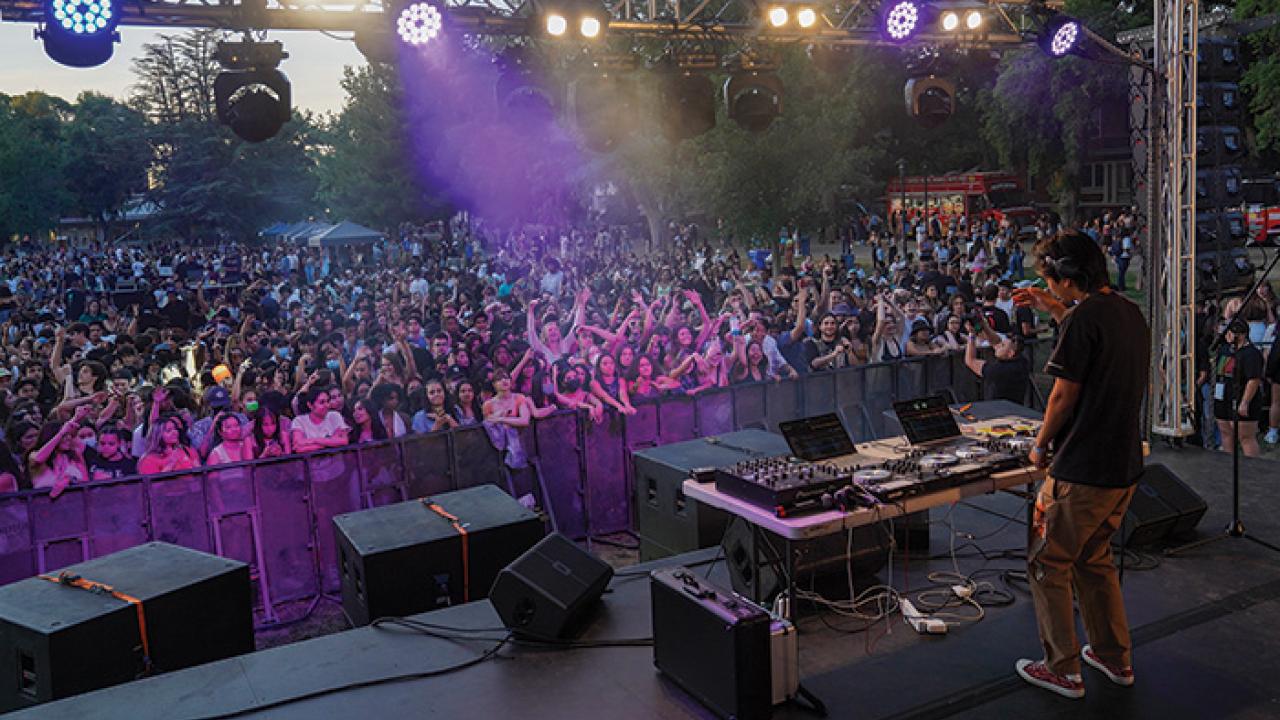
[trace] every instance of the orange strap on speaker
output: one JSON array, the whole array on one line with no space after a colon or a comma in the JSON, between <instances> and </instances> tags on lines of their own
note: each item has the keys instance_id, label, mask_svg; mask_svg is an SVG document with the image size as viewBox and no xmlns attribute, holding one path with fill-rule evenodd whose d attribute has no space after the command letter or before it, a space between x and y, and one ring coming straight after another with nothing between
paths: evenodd
<instances>
[{"instance_id":1,"label":"orange strap on speaker","mask_svg":"<svg viewBox=\"0 0 1280 720\"><path fill-rule=\"evenodd\" d=\"M465 525L458 518L430 499L425 498L421 501L427 508L450 522L461 539L464 592L464 602L469 602L469 560L468 533Z\"/></svg>"},{"instance_id":2,"label":"orange strap on speaker","mask_svg":"<svg viewBox=\"0 0 1280 720\"><path fill-rule=\"evenodd\" d=\"M116 590L111 586L105 584L87 580L77 575L64 571L55 576L47 575L38 575L43 579L64 586L76 588L100 595L108 595L132 605L136 611L143 654L144 674L150 672L151 668L150 649L143 603L139 599Z\"/></svg>"}]
</instances>

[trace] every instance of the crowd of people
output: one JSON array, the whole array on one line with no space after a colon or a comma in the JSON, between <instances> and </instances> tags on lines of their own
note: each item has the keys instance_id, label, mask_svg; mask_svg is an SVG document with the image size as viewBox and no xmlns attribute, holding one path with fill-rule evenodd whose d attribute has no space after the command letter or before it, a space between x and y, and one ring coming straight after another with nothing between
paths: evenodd
<instances>
[{"instance_id":1,"label":"crowd of people","mask_svg":"<svg viewBox=\"0 0 1280 720\"><path fill-rule=\"evenodd\" d=\"M1024 400L1032 371L1025 344L1046 329L1034 312L1013 305L1012 289L1024 276L1025 243L993 222L916 223L903 238L886 223L869 227L863 242L841 257L802 257L787 230L774 258L764 260L725 238L710 238L695 225L674 226L655 250L618 229L531 229L499 233L476 223L456 221L446 228L403 225L387 243L362 250L351 265L317 248L234 245L202 246L77 247L28 241L6 246L0 256L0 492L43 487L58 495L71 483L184 470L480 425L511 462L520 462L517 429L559 410L581 411L594 422L635 412L636 403L673 394L693 395L737 383L766 382L911 357L959 352L985 386L985 396Z\"/></svg>"}]
</instances>

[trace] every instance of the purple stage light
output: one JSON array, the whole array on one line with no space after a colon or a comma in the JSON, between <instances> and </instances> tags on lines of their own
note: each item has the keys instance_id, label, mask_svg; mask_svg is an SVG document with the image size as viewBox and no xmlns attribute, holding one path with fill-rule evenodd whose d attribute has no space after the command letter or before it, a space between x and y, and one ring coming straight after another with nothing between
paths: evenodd
<instances>
[{"instance_id":1,"label":"purple stage light","mask_svg":"<svg viewBox=\"0 0 1280 720\"><path fill-rule=\"evenodd\" d=\"M1084 29L1078 20L1065 15L1058 14L1048 19L1040 33L1038 43L1045 54L1056 59L1078 51L1084 35Z\"/></svg>"},{"instance_id":2,"label":"purple stage light","mask_svg":"<svg viewBox=\"0 0 1280 720\"><path fill-rule=\"evenodd\" d=\"M443 16L437 7L427 2L414 2L405 7L400 13L397 19L397 32L401 40L408 45L417 46L423 46L435 39L441 32L443 25Z\"/></svg>"},{"instance_id":3,"label":"purple stage light","mask_svg":"<svg viewBox=\"0 0 1280 720\"><path fill-rule=\"evenodd\" d=\"M890 41L898 43L905 42L917 31L921 24L922 6L911 0L891 0L885 5L886 9L882 15L882 30L884 34Z\"/></svg>"},{"instance_id":4,"label":"purple stage light","mask_svg":"<svg viewBox=\"0 0 1280 720\"><path fill-rule=\"evenodd\" d=\"M1061 56L1067 53L1075 46L1079 33L1079 26L1077 22L1072 21L1062 25L1055 33L1051 42L1051 54L1057 56Z\"/></svg>"}]
</instances>

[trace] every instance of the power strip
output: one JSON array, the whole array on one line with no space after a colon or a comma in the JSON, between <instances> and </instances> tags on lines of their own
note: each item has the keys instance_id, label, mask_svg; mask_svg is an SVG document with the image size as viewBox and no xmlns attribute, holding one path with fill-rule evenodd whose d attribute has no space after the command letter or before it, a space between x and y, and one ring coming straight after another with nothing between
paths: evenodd
<instances>
[{"instance_id":1,"label":"power strip","mask_svg":"<svg viewBox=\"0 0 1280 720\"><path fill-rule=\"evenodd\" d=\"M900 601L900 608L904 621L920 634L945 635L948 629L947 625L943 620L927 617L921 614L908 599L904 597Z\"/></svg>"}]
</instances>

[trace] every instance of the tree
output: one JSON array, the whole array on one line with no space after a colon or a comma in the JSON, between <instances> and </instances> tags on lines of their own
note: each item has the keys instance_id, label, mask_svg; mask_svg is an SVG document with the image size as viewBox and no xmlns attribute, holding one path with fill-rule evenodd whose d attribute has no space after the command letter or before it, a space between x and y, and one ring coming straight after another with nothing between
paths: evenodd
<instances>
[{"instance_id":1,"label":"tree","mask_svg":"<svg viewBox=\"0 0 1280 720\"><path fill-rule=\"evenodd\" d=\"M161 210L157 231L176 233L189 240L220 234L247 238L266 225L279 220L303 218L315 212L316 179L314 175L315 163L310 151L316 141L314 124L310 115L295 115L273 139L259 144L244 143L216 120L213 86L220 69L214 57L219 31L199 30L145 45L143 54L134 61L134 74L139 78L129 104L149 120L147 136L154 154L154 183L147 194Z\"/></svg>"},{"instance_id":2,"label":"tree","mask_svg":"<svg viewBox=\"0 0 1280 720\"><path fill-rule=\"evenodd\" d=\"M1253 57L1244 74L1242 85L1249 97L1249 106L1253 113L1253 124L1256 131L1256 144L1261 151L1280 152L1280 24L1271 24L1270 26L1248 35L1245 42ZM1242 19L1263 17L1280 13L1280 0L1240 0L1236 7L1236 16Z\"/></svg>"},{"instance_id":3,"label":"tree","mask_svg":"<svg viewBox=\"0 0 1280 720\"><path fill-rule=\"evenodd\" d=\"M347 96L343 109L327 122L322 135L323 141L315 154L318 199L332 218L347 218L371 225L389 228L403 222L425 217L425 197L407 152L410 142L401 103L403 94L395 68L389 65L371 64L358 68L346 68L341 84Z\"/></svg>"},{"instance_id":4,"label":"tree","mask_svg":"<svg viewBox=\"0 0 1280 720\"><path fill-rule=\"evenodd\" d=\"M104 95L87 92L81 94L72 108L72 118L65 126L63 136L68 171L66 179L72 205L77 213L93 219L98 223L103 238L109 241L112 222L129 201L146 190L146 175L152 159L151 148L147 141L146 122L141 113Z\"/></svg>"},{"instance_id":5,"label":"tree","mask_svg":"<svg viewBox=\"0 0 1280 720\"><path fill-rule=\"evenodd\" d=\"M996 149L1003 165L1025 169L1032 175L1050 174L1050 188L1066 218L1073 217L1077 201L1077 187L1086 140L1093 127L1095 107L1112 103L1128 104L1128 70L1126 64L1072 56L1056 59L1048 58L1036 47L1007 52L1001 60L994 88L984 94L982 128L984 139ZM1103 37L1113 37L1117 31L1151 23L1150 6L1117 4L1098 0L1069 0L1064 11L1082 20L1092 31Z\"/></svg>"},{"instance_id":6,"label":"tree","mask_svg":"<svg viewBox=\"0 0 1280 720\"><path fill-rule=\"evenodd\" d=\"M69 197L63 181L66 160L61 141L62 127L69 114L69 106L61 99L37 92L14 97L0 94L0 239L16 234L34 234L54 229L68 204Z\"/></svg>"}]
</instances>

